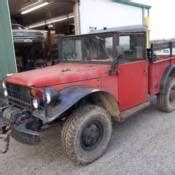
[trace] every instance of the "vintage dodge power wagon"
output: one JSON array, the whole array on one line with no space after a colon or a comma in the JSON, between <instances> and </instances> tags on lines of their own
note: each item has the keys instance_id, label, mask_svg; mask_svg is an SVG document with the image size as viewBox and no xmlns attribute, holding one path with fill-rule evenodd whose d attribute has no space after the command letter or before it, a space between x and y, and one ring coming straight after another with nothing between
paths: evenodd
<instances>
[{"instance_id":1,"label":"vintage dodge power wagon","mask_svg":"<svg viewBox=\"0 0 175 175\"><path fill-rule=\"evenodd\" d=\"M151 45L150 49L146 48L147 39L147 28L144 26L133 26L131 27L124 27L100 31L85 35L63 37L59 44L59 57L60 63L56 65L44 68L21 73L17 73L6 77L2 84L4 92L4 96L8 99L8 106L3 111L2 122L0 131L2 135L7 133L20 142L30 144L37 144L41 139L43 129L56 123L62 123L61 143L67 157L78 164L84 165L92 162L102 156L106 149L110 141L112 132L112 121L122 122L126 117L126 114L138 109L149 100L151 96L157 96L158 108L165 112L170 112L175 110L175 57L173 57L172 50L175 45L173 42L161 43ZM155 54L155 51L164 49L169 48L169 54L167 58ZM9 141L6 137L5 141Z\"/></svg>"}]
</instances>

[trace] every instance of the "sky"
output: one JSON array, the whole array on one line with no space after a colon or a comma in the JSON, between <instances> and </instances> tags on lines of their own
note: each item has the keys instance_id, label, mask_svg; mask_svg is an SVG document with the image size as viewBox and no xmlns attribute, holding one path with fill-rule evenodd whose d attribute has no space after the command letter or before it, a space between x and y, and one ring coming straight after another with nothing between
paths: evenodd
<instances>
[{"instance_id":1,"label":"sky","mask_svg":"<svg viewBox=\"0 0 175 175\"><path fill-rule=\"evenodd\" d=\"M151 27L150 25L151 33L151 39L164 39L175 38L175 1L173 0L165 0L167 1L161 0L132 0L135 2L143 3L149 5L153 6L152 7L150 11L150 17Z\"/></svg>"}]
</instances>

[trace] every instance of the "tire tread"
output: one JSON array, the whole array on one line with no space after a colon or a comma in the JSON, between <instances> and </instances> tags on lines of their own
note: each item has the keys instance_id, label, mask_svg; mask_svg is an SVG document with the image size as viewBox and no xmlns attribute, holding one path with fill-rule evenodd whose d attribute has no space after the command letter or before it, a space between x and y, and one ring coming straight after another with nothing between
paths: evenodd
<instances>
[{"instance_id":1,"label":"tire tread","mask_svg":"<svg viewBox=\"0 0 175 175\"><path fill-rule=\"evenodd\" d=\"M79 126L80 126L84 119L84 116L91 111L93 112L94 110L97 111L101 112L106 113L107 116L109 116L109 118L111 126L112 128L112 126L109 114L103 108L93 105L85 105L87 106L83 106L83 107L76 110L70 115L64 124L61 135L62 141L62 146L65 153L69 159L70 159L77 164L80 165L80 164L83 165L90 163L90 160L85 160L73 149L75 146L74 140L76 139L75 137L75 133L78 127Z\"/></svg>"}]
</instances>

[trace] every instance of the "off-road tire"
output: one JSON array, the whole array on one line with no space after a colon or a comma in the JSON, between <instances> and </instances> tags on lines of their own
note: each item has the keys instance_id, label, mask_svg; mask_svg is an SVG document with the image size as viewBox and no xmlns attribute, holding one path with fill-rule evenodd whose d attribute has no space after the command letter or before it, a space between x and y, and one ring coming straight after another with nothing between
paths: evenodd
<instances>
[{"instance_id":1,"label":"off-road tire","mask_svg":"<svg viewBox=\"0 0 175 175\"><path fill-rule=\"evenodd\" d=\"M161 111L169 113L170 112L174 111L175 109L175 104L172 104L170 101L170 94L171 90L174 86L175 89L175 78L169 78L165 87L165 89L163 89L163 93L158 94L157 97L157 101L158 107Z\"/></svg>"},{"instance_id":2,"label":"off-road tire","mask_svg":"<svg viewBox=\"0 0 175 175\"><path fill-rule=\"evenodd\" d=\"M73 112L71 116L69 116L65 123L64 123L62 131L62 146L65 153L70 160L79 165L85 165L90 163L102 156L106 149L110 141L112 132L112 127L111 118L110 116L105 109L102 108L94 105L87 105L80 108ZM94 149L90 150L85 150L81 145L81 137L85 127L89 122L94 122L92 121L96 121L100 122L103 127L103 133L101 141L98 144Z\"/></svg>"}]
</instances>

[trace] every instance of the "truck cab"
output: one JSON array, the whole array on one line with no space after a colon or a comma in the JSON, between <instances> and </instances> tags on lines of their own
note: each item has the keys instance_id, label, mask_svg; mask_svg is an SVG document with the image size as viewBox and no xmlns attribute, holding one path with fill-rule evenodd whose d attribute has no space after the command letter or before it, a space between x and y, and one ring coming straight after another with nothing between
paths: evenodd
<instances>
[{"instance_id":1,"label":"truck cab","mask_svg":"<svg viewBox=\"0 0 175 175\"><path fill-rule=\"evenodd\" d=\"M151 45L151 48L147 49L146 45L147 41L147 28L144 26L130 26L100 31L85 35L63 37L59 45L59 57L60 63L54 66L15 74L5 78L2 85L4 89L4 95L8 100L8 107L4 109L2 118L6 124L0 130L5 134L10 128L11 132L11 136L22 143L35 144L39 142L43 127L47 125L51 125L57 122L63 123L62 132L62 143L65 154L73 161L79 164L87 164L92 162L102 156L110 141L112 130L112 121L120 122L124 120L123 113L135 109L149 101L149 96L157 96L158 105L161 110L165 112L170 112L175 109L174 98L175 81L174 77L175 71L175 59L172 54L167 58L159 58L154 55L154 51L159 49L168 48L172 49L173 43L155 45Z\"/></svg>"}]
</instances>

